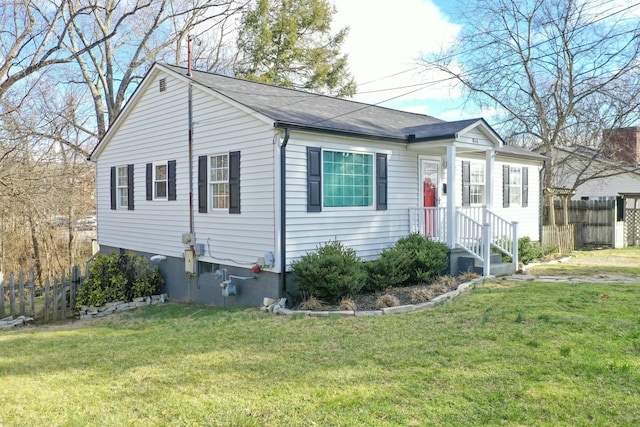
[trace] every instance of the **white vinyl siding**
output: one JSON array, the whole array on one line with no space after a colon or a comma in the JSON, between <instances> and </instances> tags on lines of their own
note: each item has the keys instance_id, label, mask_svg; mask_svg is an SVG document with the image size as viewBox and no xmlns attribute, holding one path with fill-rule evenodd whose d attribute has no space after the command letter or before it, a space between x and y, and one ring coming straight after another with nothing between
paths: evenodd
<instances>
[{"instance_id":1,"label":"white vinyl siding","mask_svg":"<svg viewBox=\"0 0 640 427\"><path fill-rule=\"evenodd\" d=\"M389 246L409 233L408 212L409 207L415 207L419 198L418 189L418 153L408 152L401 144L374 142L301 132L292 132L287 148L287 162L288 166L286 195L287 205L287 263L299 258L306 253L315 251L318 245L334 240L338 240L347 246L356 250L359 256L368 259L376 258L381 250ZM388 196L387 210L382 210L355 208L334 208L324 209L320 212L307 212L307 146L316 147L331 151L344 151L370 154L381 153L387 154L388 172L387 182Z\"/></svg>"},{"instance_id":2,"label":"white vinyl siding","mask_svg":"<svg viewBox=\"0 0 640 427\"><path fill-rule=\"evenodd\" d=\"M173 76L160 73L166 80L166 92L158 92L158 76L153 80L129 108L128 115L119 128L112 130L111 138L99 156L97 166L97 199L99 223L98 242L102 245L182 258L185 249L181 237L189 228L188 92L186 84ZM250 265L267 252L275 252L275 207L274 196L275 178L274 165L275 151L273 126L258 119L219 99L213 94L193 87L193 175L197 178L198 156L241 151L241 192L242 214L230 216L225 208L208 214L198 214L197 209L197 194L194 194L194 223L197 242L205 244L206 252L200 260L242 266ZM146 164L159 159L176 159L176 201L160 200L147 201L145 196ZM110 165L134 164L134 185L135 211L111 211L109 188Z\"/></svg>"},{"instance_id":3,"label":"white vinyl siding","mask_svg":"<svg viewBox=\"0 0 640 427\"><path fill-rule=\"evenodd\" d=\"M518 223L518 235L521 237L526 236L530 237L533 241L539 241L540 237L540 224L538 220L541 209L540 202L539 164L535 162L524 159L508 158L503 158L497 155L494 167L494 178L493 195L494 205L492 209L493 212L509 221L514 221ZM522 170L526 167L528 171L528 204L526 208L519 205L507 207L503 207L502 199L503 195L503 186L498 183L503 183L503 168L506 164L511 167L516 167Z\"/></svg>"}]
</instances>

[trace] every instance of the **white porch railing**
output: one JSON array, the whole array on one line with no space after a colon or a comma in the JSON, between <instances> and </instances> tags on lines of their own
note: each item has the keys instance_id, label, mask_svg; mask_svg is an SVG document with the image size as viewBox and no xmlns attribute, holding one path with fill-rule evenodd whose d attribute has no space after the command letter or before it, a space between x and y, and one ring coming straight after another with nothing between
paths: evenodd
<instances>
[{"instance_id":1,"label":"white porch railing","mask_svg":"<svg viewBox=\"0 0 640 427\"><path fill-rule=\"evenodd\" d=\"M495 249L511 258L517 270L518 262L518 243L517 222L510 222L497 215L485 207L465 207L456 209L456 221L454 245L463 249L474 257L483 262L483 275L489 275L491 250ZM438 208L410 208L410 232L419 233L436 241L447 243L447 223L446 208L436 207Z\"/></svg>"},{"instance_id":2,"label":"white porch railing","mask_svg":"<svg viewBox=\"0 0 640 427\"><path fill-rule=\"evenodd\" d=\"M438 207L427 207L423 208L412 208L409 210L410 218L410 233L418 233L438 242L447 243L446 210L446 208Z\"/></svg>"}]
</instances>

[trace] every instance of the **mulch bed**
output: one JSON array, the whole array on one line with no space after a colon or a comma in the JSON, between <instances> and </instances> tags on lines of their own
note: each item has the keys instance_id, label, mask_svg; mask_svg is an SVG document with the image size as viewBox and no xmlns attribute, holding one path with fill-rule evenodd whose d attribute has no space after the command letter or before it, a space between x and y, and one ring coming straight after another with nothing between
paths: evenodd
<instances>
[{"instance_id":1,"label":"mulch bed","mask_svg":"<svg viewBox=\"0 0 640 427\"><path fill-rule=\"evenodd\" d=\"M380 297L384 295L391 295L396 297L399 301L398 306L414 304L428 301L429 299L415 300L414 295L417 291L427 289L430 291L430 300L440 295L457 289L458 284L471 280L471 277L461 277L446 277L444 281L441 277L428 284L420 284L412 286L400 287L393 287L381 292L356 294L351 299L355 306L355 310L362 311L378 310L382 308L378 302ZM300 309L322 311L328 311L343 310L339 304L328 304L322 301L322 306L314 309L304 306L304 302L296 308Z\"/></svg>"}]
</instances>

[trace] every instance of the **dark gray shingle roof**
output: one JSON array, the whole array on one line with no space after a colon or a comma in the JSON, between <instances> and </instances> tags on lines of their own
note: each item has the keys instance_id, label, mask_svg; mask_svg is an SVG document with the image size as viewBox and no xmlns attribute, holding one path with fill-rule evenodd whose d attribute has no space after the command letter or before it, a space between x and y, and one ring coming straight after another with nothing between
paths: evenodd
<instances>
[{"instance_id":1,"label":"dark gray shingle roof","mask_svg":"<svg viewBox=\"0 0 640 427\"><path fill-rule=\"evenodd\" d=\"M477 122L482 121L490 128L483 119L479 118L447 122L431 116L403 111L291 89L200 71L193 70L190 79L195 83L202 85L271 119L278 125L345 133L370 137L396 140L406 142L454 138L456 134ZM518 147L504 146L497 150L501 154L541 159L546 157ZM187 68L164 64L162 65L176 73L186 76Z\"/></svg>"},{"instance_id":2,"label":"dark gray shingle roof","mask_svg":"<svg viewBox=\"0 0 640 427\"><path fill-rule=\"evenodd\" d=\"M268 117L278 123L300 127L338 131L376 137L406 140L409 134L421 135L423 132L434 133L428 130L429 125L440 124L451 126L456 122L446 122L431 116L390 109L358 102L290 89L194 70L191 77L194 82L207 87L239 103ZM163 65L177 73L186 75L187 68L168 65Z\"/></svg>"}]
</instances>

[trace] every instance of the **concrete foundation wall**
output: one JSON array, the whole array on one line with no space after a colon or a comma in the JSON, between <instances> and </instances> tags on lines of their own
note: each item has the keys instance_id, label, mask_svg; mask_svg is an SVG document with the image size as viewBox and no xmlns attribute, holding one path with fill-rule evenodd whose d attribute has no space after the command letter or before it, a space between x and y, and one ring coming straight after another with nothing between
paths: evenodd
<instances>
[{"instance_id":1,"label":"concrete foundation wall","mask_svg":"<svg viewBox=\"0 0 640 427\"><path fill-rule=\"evenodd\" d=\"M281 290L280 275L275 273L265 271L255 274L248 268L243 268L214 264L209 264L211 272L203 272L197 275L189 275L185 273L184 258L168 257L164 260L159 262L160 270L166 282L163 292L167 293L170 301L189 302L199 304L221 306L246 306L257 307L261 306L265 297L276 299L287 297ZM227 268L227 275L246 277L256 277L245 280L231 278L237 289L237 295L224 297L220 285L222 279L215 276L215 270ZM100 252L106 254L120 251L120 248L101 246ZM148 259L156 254L131 251Z\"/></svg>"}]
</instances>

